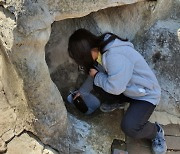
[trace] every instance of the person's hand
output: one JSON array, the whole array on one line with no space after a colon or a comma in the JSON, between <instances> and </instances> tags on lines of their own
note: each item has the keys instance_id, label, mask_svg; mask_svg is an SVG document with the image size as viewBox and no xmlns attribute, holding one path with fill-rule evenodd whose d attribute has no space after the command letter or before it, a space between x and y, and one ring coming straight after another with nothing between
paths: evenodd
<instances>
[{"instance_id":1,"label":"person's hand","mask_svg":"<svg viewBox=\"0 0 180 154\"><path fill-rule=\"evenodd\" d=\"M74 100L81 95L80 94L78 91L74 97L73 96L73 100Z\"/></svg>"},{"instance_id":2,"label":"person's hand","mask_svg":"<svg viewBox=\"0 0 180 154\"><path fill-rule=\"evenodd\" d=\"M92 77L96 76L95 75L98 71L97 70L92 68L91 70L90 68L89 75Z\"/></svg>"}]
</instances>

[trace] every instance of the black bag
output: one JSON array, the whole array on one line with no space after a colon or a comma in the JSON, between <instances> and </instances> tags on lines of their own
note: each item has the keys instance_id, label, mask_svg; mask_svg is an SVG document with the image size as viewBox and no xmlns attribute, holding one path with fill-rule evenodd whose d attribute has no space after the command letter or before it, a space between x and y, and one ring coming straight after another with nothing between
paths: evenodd
<instances>
[{"instance_id":1,"label":"black bag","mask_svg":"<svg viewBox=\"0 0 180 154\"><path fill-rule=\"evenodd\" d=\"M88 110L88 108L84 101L81 97L82 96L78 96L78 98L77 96L75 100L73 100L73 102L77 109L83 113L86 113ZM73 98L75 95L76 94L72 94Z\"/></svg>"}]
</instances>

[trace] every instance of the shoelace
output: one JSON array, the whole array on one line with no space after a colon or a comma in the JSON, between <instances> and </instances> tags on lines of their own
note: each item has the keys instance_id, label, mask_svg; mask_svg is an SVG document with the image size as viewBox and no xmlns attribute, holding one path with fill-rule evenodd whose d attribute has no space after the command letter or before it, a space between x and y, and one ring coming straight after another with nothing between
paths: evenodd
<instances>
[{"instance_id":1,"label":"shoelace","mask_svg":"<svg viewBox=\"0 0 180 154\"><path fill-rule=\"evenodd\" d=\"M155 145L157 145L163 147L162 142L164 142L166 140L162 138L155 138L153 141Z\"/></svg>"}]
</instances>

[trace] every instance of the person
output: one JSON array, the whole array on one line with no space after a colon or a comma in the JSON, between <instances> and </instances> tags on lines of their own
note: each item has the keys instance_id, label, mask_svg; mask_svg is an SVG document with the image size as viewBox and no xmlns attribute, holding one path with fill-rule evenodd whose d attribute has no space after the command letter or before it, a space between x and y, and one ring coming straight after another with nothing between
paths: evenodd
<instances>
[{"instance_id":1,"label":"person","mask_svg":"<svg viewBox=\"0 0 180 154\"><path fill-rule=\"evenodd\" d=\"M114 102L118 102L118 104L122 104L125 102L129 102L129 106L121 122L121 128L124 133L129 136L136 139L148 139L152 141L152 149L155 154L165 154L167 150L166 142L164 136L164 131L162 127L159 123L152 123L148 121L155 108L158 104L160 100L161 94L161 89L156 78L156 77L141 54L135 50L133 44L127 40L123 39L116 35L112 33L105 33L99 36L97 36L85 29L78 29L70 36L68 44L68 52L70 57L79 65L83 67L85 72L89 75L87 79L83 84L78 91L75 91L75 97L68 96L69 103L78 97L82 97L88 108L87 114L91 114L100 106L100 102L98 98L91 93L92 89L96 91L104 97L110 104Z\"/></svg>"}]
</instances>

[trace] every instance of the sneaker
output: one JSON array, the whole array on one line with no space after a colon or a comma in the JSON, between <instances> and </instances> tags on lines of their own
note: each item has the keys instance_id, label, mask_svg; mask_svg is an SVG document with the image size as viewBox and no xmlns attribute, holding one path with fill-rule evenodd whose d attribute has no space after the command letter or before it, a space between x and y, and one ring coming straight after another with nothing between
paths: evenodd
<instances>
[{"instance_id":1,"label":"sneaker","mask_svg":"<svg viewBox=\"0 0 180 154\"><path fill-rule=\"evenodd\" d=\"M152 140L152 149L154 153L155 154L166 154L167 150L167 147L164 135L164 131L162 127L156 122L157 123L155 123L158 129L158 131L156 135L155 139Z\"/></svg>"},{"instance_id":2,"label":"sneaker","mask_svg":"<svg viewBox=\"0 0 180 154\"><path fill-rule=\"evenodd\" d=\"M104 103L100 106L100 110L103 112L111 112L117 109L124 109L125 107L125 103L118 103L110 104Z\"/></svg>"}]
</instances>

